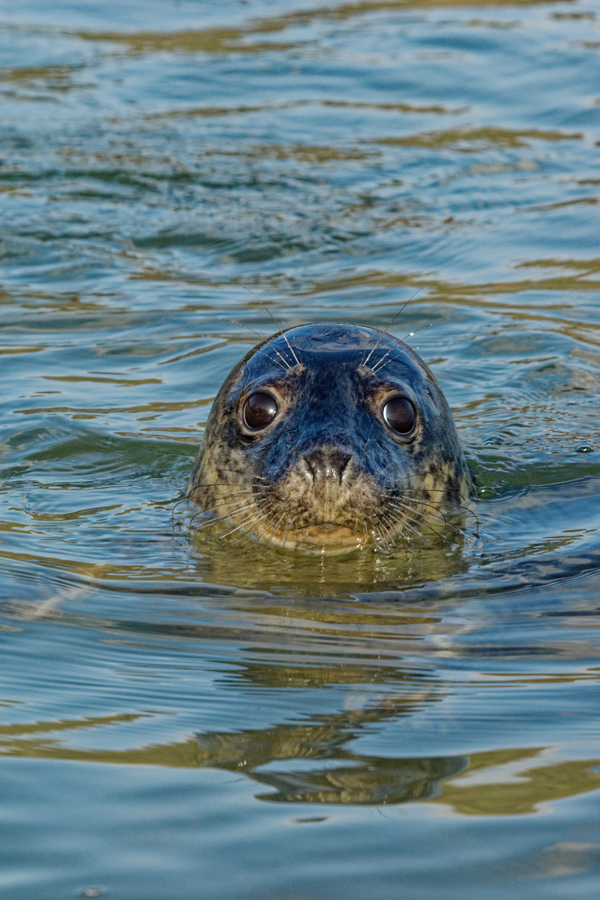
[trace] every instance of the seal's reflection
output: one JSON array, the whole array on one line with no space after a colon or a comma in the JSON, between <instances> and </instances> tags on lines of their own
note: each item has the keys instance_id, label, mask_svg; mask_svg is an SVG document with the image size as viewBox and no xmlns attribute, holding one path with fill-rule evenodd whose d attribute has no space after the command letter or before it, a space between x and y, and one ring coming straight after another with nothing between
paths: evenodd
<instances>
[{"instance_id":1,"label":"seal's reflection","mask_svg":"<svg viewBox=\"0 0 600 900\"><path fill-rule=\"evenodd\" d=\"M344 706L358 707L328 714L312 715L309 721L299 721L235 733L215 732L196 736L204 765L242 773L276 791L257 795L260 799L283 802L303 802L337 804L390 804L429 799L439 795L441 782L465 769L468 764L468 757L381 758L353 752L348 746L370 727L401 717L407 717L424 704L439 701L442 695L422 674L414 671L395 672L386 667L366 666L310 668L280 666L274 667L249 663L244 668L244 681L264 686L289 688L295 685L306 689L331 688L333 683L346 682L350 688L344 699ZM390 680L397 683L399 690L383 696L384 680L389 691ZM374 687L379 680L381 689Z\"/></svg>"},{"instance_id":2,"label":"seal's reflection","mask_svg":"<svg viewBox=\"0 0 600 900\"><path fill-rule=\"evenodd\" d=\"M389 552L375 554L370 550L358 551L343 557L323 558L283 552L258 545L250 539L242 538L234 544L220 540L218 535L204 533L191 535L192 548L197 552L197 569L199 579L208 584L278 592L280 586L287 595L309 597L346 596L354 591L374 587L378 590L399 591L423 583L435 583L469 570L469 561L463 554L465 543L471 536L466 532L454 532L449 540L441 539L440 535L431 533L423 536L409 546L399 545Z\"/></svg>"},{"instance_id":3,"label":"seal's reflection","mask_svg":"<svg viewBox=\"0 0 600 900\"><path fill-rule=\"evenodd\" d=\"M222 647L227 663L208 663L216 678L217 706L205 701L201 690L192 689L184 703L177 692L166 704L167 717L184 715L188 723L184 738L176 724L165 739L165 719L161 713L153 727L154 713L140 712L138 706L126 714L129 726L119 719L121 749L110 749L113 717L18 726L0 740L1 749L9 754L105 763L219 769L246 776L261 786L259 800L339 804L392 804L438 797L441 783L467 767L467 757L428 754L422 757L403 755L401 744L389 758L360 750L360 739L379 732L401 718L409 731L411 718L426 707L437 706L448 693L427 662L409 662L402 652L417 653L422 637L440 629L442 614L437 601L415 605L348 603L232 592L205 598L195 615L192 595L185 620L150 621L94 618L94 628L108 635L111 645L142 652L143 664L130 668L136 679L150 677L149 691L155 690L155 673L147 661L158 644L162 654L171 641L187 641L191 660ZM76 610L47 609L43 616L64 626L90 628L90 619ZM174 668L167 666L165 686L178 676L178 664L174 656ZM76 738L86 728L83 747ZM138 719L150 720L138 731ZM205 730L197 732L201 720Z\"/></svg>"},{"instance_id":4,"label":"seal's reflection","mask_svg":"<svg viewBox=\"0 0 600 900\"><path fill-rule=\"evenodd\" d=\"M383 805L434 800L465 816L530 815L542 803L598 791L598 758L569 758L556 747L528 744L528 729L512 731L510 748L495 728L506 720L506 707L493 711L498 681L485 676L482 686L462 697L470 714L451 722L456 686L433 661L431 655L419 653L425 635L451 635L452 627L443 615L449 601L423 600L414 605L298 601L221 592L213 597L213 617L206 596L200 616L186 615L186 622L90 617L75 609L28 609L23 603L2 606L13 620L55 622L63 628L93 628L121 662L129 654L129 664L121 668L120 711L97 716L93 707L65 705L66 717L42 721L23 721L23 708L17 705L11 722L11 699L3 696L5 724L0 724L1 756L108 765L222 770L257 784L256 798L266 801L339 805ZM516 668L503 673L513 693L539 686L540 670L522 674L520 658ZM546 677L551 686L562 679L579 684L584 676L577 661L571 671L553 669ZM422 723L429 753L409 756L407 743ZM480 735L469 731L479 720L489 725L497 719L483 750ZM463 756L447 752L459 733L462 746L480 745ZM205 697L206 679L196 682L198 672L214 675L213 690ZM160 709L148 701L160 684ZM171 652L178 646L187 647L183 659ZM592 669L587 678L596 684L598 676Z\"/></svg>"}]
</instances>

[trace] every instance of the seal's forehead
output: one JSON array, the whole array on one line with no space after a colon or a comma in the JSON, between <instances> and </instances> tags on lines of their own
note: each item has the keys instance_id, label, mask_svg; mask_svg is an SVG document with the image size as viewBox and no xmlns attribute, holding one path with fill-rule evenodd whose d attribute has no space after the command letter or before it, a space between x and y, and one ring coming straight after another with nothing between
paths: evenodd
<instances>
[{"instance_id":1,"label":"seal's forehead","mask_svg":"<svg viewBox=\"0 0 600 900\"><path fill-rule=\"evenodd\" d=\"M334 353L346 353L353 351L366 351L376 346L379 341L379 346L389 346L397 343L396 339L375 329L351 324L328 323L304 325L292 328L285 332L285 336L295 350L299 352Z\"/></svg>"},{"instance_id":2,"label":"seal's forehead","mask_svg":"<svg viewBox=\"0 0 600 900\"><path fill-rule=\"evenodd\" d=\"M385 381L410 381L426 379L435 380L424 363L412 349L392 335L376 329L353 324L330 323L297 326L274 335L248 353L240 365L247 379L279 377L297 377L303 372L310 372L312 377L340 380L363 368L375 375L381 372Z\"/></svg>"}]
</instances>

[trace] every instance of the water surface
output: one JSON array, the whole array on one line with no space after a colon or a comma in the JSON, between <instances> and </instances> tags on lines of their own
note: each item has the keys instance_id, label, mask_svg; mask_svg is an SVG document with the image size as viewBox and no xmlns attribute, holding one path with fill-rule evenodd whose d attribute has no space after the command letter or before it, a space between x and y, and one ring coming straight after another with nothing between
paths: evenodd
<instances>
[{"instance_id":1,"label":"water surface","mask_svg":"<svg viewBox=\"0 0 600 900\"><path fill-rule=\"evenodd\" d=\"M398 898L595 897L600 869L598 592L600 584L600 274L598 201L600 7L597 2L321 2L314 0L59 2L0 2L1 429L0 665L0 894L9 900L102 896L136 898ZM421 546L399 560L382 553L322 561L191 539L185 517L171 514L185 487L212 400L229 369L274 323L341 320L384 328L410 298L391 331L410 340L433 369L450 401L476 480L475 512L460 539Z\"/></svg>"}]
</instances>

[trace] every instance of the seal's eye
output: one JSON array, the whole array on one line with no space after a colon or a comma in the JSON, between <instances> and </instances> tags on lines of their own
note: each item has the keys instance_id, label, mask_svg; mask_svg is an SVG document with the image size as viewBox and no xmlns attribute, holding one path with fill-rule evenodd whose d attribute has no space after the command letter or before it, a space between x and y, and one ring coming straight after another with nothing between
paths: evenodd
<instances>
[{"instance_id":1,"label":"seal's eye","mask_svg":"<svg viewBox=\"0 0 600 900\"><path fill-rule=\"evenodd\" d=\"M413 430L416 423L416 411L414 406L411 401L404 397L394 397L387 402L383 408L383 417L390 428L397 433L401 435L409 435Z\"/></svg>"},{"instance_id":2,"label":"seal's eye","mask_svg":"<svg viewBox=\"0 0 600 900\"><path fill-rule=\"evenodd\" d=\"M256 392L246 399L243 411L243 419L246 426L251 429L262 429L268 426L273 420L277 414L278 410L278 405L275 399L271 395L264 392Z\"/></svg>"}]
</instances>

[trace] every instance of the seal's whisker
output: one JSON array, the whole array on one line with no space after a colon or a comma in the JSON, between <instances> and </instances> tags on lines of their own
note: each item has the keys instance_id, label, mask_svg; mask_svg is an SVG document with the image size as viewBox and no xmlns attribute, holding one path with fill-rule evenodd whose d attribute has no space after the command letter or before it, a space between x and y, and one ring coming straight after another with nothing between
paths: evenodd
<instances>
[{"instance_id":1,"label":"seal's whisker","mask_svg":"<svg viewBox=\"0 0 600 900\"><path fill-rule=\"evenodd\" d=\"M378 370L382 367L384 362L392 353L395 348L391 348L378 360L372 368L371 366L371 373L376 374Z\"/></svg>"},{"instance_id":2,"label":"seal's whisker","mask_svg":"<svg viewBox=\"0 0 600 900\"><path fill-rule=\"evenodd\" d=\"M434 505L421 500L423 506L434 511L428 514L443 521L445 526L452 529L456 534L465 534L464 530L454 523L450 521L448 516L444 512Z\"/></svg>"},{"instance_id":3,"label":"seal's whisker","mask_svg":"<svg viewBox=\"0 0 600 900\"><path fill-rule=\"evenodd\" d=\"M375 374L383 368L386 360L389 362L393 357L389 356L396 350L395 346L394 348L390 348L384 356L379 359L371 369L372 373ZM420 327L409 333L404 338L400 339L404 342L409 338L428 327L432 327L435 323L428 323L425 325Z\"/></svg>"},{"instance_id":4,"label":"seal's whisker","mask_svg":"<svg viewBox=\"0 0 600 900\"><path fill-rule=\"evenodd\" d=\"M177 528L182 526L186 519L186 514L175 520L176 509L182 504L186 502L193 503L193 489L176 503L171 511L171 520L173 528ZM189 522L190 526L196 516L200 514L202 510L191 515Z\"/></svg>"},{"instance_id":5,"label":"seal's whisker","mask_svg":"<svg viewBox=\"0 0 600 900\"><path fill-rule=\"evenodd\" d=\"M392 503L399 507L412 510L416 513L419 508L427 508L435 511L435 514L443 519L444 523L447 523L447 519L443 512L435 505L420 497L405 497L396 497L390 498Z\"/></svg>"},{"instance_id":6,"label":"seal's whisker","mask_svg":"<svg viewBox=\"0 0 600 900\"><path fill-rule=\"evenodd\" d=\"M384 548L391 546L395 541L397 536L396 534L395 523L388 525L385 522L381 521L375 526L379 534L379 538Z\"/></svg>"},{"instance_id":7,"label":"seal's whisker","mask_svg":"<svg viewBox=\"0 0 600 900\"><path fill-rule=\"evenodd\" d=\"M474 510L462 504L457 503L452 506L451 511L455 510L459 510L467 515L475 519L475 521L477 528L481 528L481 522L480 517L476 514ZM494 515L489 513L485 513L489 517L501 521L507 522L508 520ZM445 492L443 490L437 491L442 494Z\"/></svg>"},{"instance_id":8,"label":"seal's whisker","mask_svg":"<svg viewBox=\"0 0 600 900\"><path fill-rule=\"evenodd\" d=\"M377 521L372 520L373 529L379 532L379 539L385 543L386 545L391 543L395 538L396 527L398 523L390 516L388 514L386 510L382 509L379 512Z\"/></svg>"},{"instance_id":9,"label":"seal's whisker","mask_svg":"<svg viewBox=\"0 0 600 900\"><path fill-rule=\"evenodd\" d=\"M203 503L200 511L215 512L219 513L221 509L226 509L237 504L244 503L250 503L253 499L253 492L239 491L241 492L233 492L229 499L223 498L216 499L213 503L209 504ZM226 516L229 513L225 512ZM198 513L193 514L198 516Z\"/></svg>"},{"instance_id":10,"label":"seal's whisker","mask_svg":"<svg viewBox=\"0 0 600 900\"><path fill-rule=\"evenodd\" d=\"M257 519L256 516L256 512L254 512L241 522L237 523L235 527L221 536L224 538L226 538L239 531L243 531L247 525L251 523L255 526L265 519L270 513L266 513L261 517Z\"/></svg>"},{"instance_id":11,"label":"seal's whisker","mask_svg":"<svg viewBox=\"0 0 600 900\"><path fill-rule=\"evenodd\" d=\"M229 322L239 327L245 328L253 334L261 339L261 341L267 341L267 338L246 324L239 321L230 319ZM292 367L286 359L273 347L272 349L277 353L286 365L281 367L286 371L290 371ZM267 357L275 364L282 366L278 361L271 357ZM260 349L264 352L264 347Z\"/></svg>"},{"instance_id":12,"label":"seal's whisker","mask_svg":"<svg viewBox=\"0 0 600 900\"><path fill-rule=\"evenodd\" d=\"M245 539L248 540L248 539L252 540L256 538L256 536L253 538L250 527L258 523L252 522L249 523L245 523L243 527L223 535L223 539L227 539L229 544L238 544Z\"/></svg>"},{"instance_id":13,"label":"seal's whisker","mask_svg":"<svg viewBox=\"0 0 600 900\"><path fill-rule=\"evenodd\" d=\"M250 505L246 504L226 513L225 516L219 516L217 511L215 509L209 510L203 510L194 516L193 522L195 518L205 513L215 517L195 526L195 530L199 530L219 521L230 521L232 517L246 513L249 510L254 508Z\"/></svg>"},{"instance_id":14,"label":"seal's whisker","mask_svg":"<svg viewBox=\"0 0 600 900\"><path fill-rule=\"evenodd\" d=\"M265 510L264 498L260 498L260 500L255 503L251 515L246 519L241 522L238 522L236 528L234 528L233 532L228 532L228 534L233 534L237 529L243 532L247 525L249 524L254 526L267 519L274 516L273 510L268 508ZM259 516L262 511L263 515ZM226 533L223 537L227 537Z\"/></svg>"},{"instance_id":15,"label":"seal's whisker","mask_svg":"<svg viewBox=\"0 0 600 900\"><path fill-rule=\"evenodd\" d=\"M204 528L207 528L211 525L218 524L222 526L224 524L230 524L232 520L228 517L224 518L220 516L217 518L206 522L202 522L194 527L194 531L199 531ZM248 512L247 508L235 510L231 515L242 515ZM231 532L227 532L223 535L219 535L219 537L225 537L237 530L237 525ZM254 515L254 511L251 516L244 520L244 523L252 521Z\"/></svg>"},{"instance_id":16,"label":"seal's whisker","mask_svg":"<svg viewBox=\"0 0 600 900\"><path fill-rule=\"evenodd\" d=\"M215 513L202 510L190 519L190 530L196 533L201 531L217 523L222 520ZM201 521L197 524L195 520L200 517Z\"/></svg>"},{"instance_id":17,"label":"seal's whisker","mask_svg":"<svg viewBox=\"0 0 600 900\"><path fill-rule=\"evenodd\" d=\"M381 334L378 340L361 364L362 367L366 368L369 360L384 338L393 324L413 298L414 297L410 297L397 312Z\"/></svg>"},{"instance_id":18,"label":"seal's whisker","mask_svg":"<svg viewBox=\"0 0 600 900\"><path fill-rule=\"evenodd\" d=\"M403 517L400 521L400 528L398 529L392 518L395 534L398 538L402 536L402 530L405 528L416 537L430 543L432 542L427 536L422 533L422 521L417 515L409 515L409 513L414 511L404 507L399 510L403 513Z\"/></svg>"},{"instance_id":19,"label":"seal's whisker","mask_svg":"<svg viewBox=\"0 0 600 900\"><path fill-rule=\"evenodd\" d=\"M363 525L363 532L366 536L370 533L366 518L365 518L364 514L361 514L360 518L361 517ZM358 516L356 520L357 522L358 520Z\"/></svg>"},{"instance_id":20,"label":"seal's whisker","mask_svg":"<svg viewBox=\"0 0 600 900\"><path fill-rule=\"evenodd\" d=\"M417 538L431 544L431 539L426 536L422 531L423 523L422 518L415 515L410 515L410 513L415 511L405 508L400 509L403 515L402 519L400 521L400 527L397 531L397 535L399 538L403 536L402 531L406 529Z\"/></svg>"},{"instance_id":21,"label":"seal's whisker","mask_svg":"<svg viewBox=\"0 0 600 900\"><path fill-rule=\"evenodd\" d=\"M398 347L393 347L388 350L375 364L371 369L371 373L375 374L379 373L385 366L398 357Z\"/></svg>"},{"instance_id":22,"label":"seal's whisker","mask_svg":"<svg viewBox=\"0 0 600 900\"><path fill-rule=\"evenodd\" d=\"M443 515L439 509L430 504L421 496L421 489L417 488L408 488L402 487L402 496L405 496L411 490L415 496L408 498L422 503L436 509ZM478 529L481 525L480 518L471 508L459 503L454 503L449 511L459 510L474 518ZM443 496L447 493L447 488L427 488L426 494L439 494ZM385 489L387 493L395 496L391 499L397 499L396 488ZM488 514L493 518L501 518ZM409 477L417 477L415 476L406 476Z\"/></svg>"},{"instance_id":23,"label":"seal's whisker","mask_svg":"<svg viewBox=\"0 0 600 900\"><path fill-rule=\"evenodd\" d=\"M184 503L190 501L190 496L186 494L186 496L177 501L173 507L171 511L171 516L172 524L175 524L174 520L176 511L179 506ZM184 520L179 520L180 522Z\"/></svg>"},{"instance_id":24,"label":"seal's whisker","mask_svg":"<svg viewBox=\"0 0 600 900\"><path fill-rule=\"evenodd\" d=\"M283 536L283 546L285 546L287 542L289 533L291 529L291 522L288 516L286 523ZM286 507L286 513L288 512L290 505L289 502Z\"/></svg>"},{"instance_id":25,"label":"seal's whisker","mask_svg":"<svg viewBox=\"0 0 600 900\"><path fill-rule=\"evenodd\" d=\"M433 518L438 520L443 523L444 527L449 528L457 534L461 534L463 533L457 525L451 522L445 514L437 507L432 504L423 502L421 505L427 510L426 519Z\"/></svg>"},{"instance_id":26,"label":"seal's whisker","mask_svg":"<svg viewBox=\"0 0 600 900\"><path fill-rule=\"evenodd\" d=\"M277 360L267 354L266 348L260 348L260 350L256 352L263 352L271 362L283 369L286 372L291 371L293 368L287 360L282 355L276 348L272 348L277 355L280 359L284 360L284 365Z\"/></svg>"},{"instance_id":27,"label":"seal's whisker","mask_svg":"<svg viewBox=\"0 0 600 900\"><path fill-rule=\"evenodd\" d=\"M199 530L215 522L219 519L211 513L204 510L201 510L193 516L190 520L190 528L194 527L194 530ZM205 517L210 516L202 522L198 525L194 525L196 519L200 517Z\"/></svg>"},{"instance_id":28,"label":"seal's whisker","mask_svg":"<svg viewBox=\"0 0 600 900\"><path fill-rule=\"evenodd\" d=\"M292 355L295 360L298 367L303 368L302 364L298 358L289 340L284 331L281 327L276 321L270 310L268 308L265 303L261 301L266 311L269 315L274 323L280 330L279 332L284 339Z\"/></svg>"},{"instance_id":29,"label":"seal's whisker","mask_svg":"<svg viewBox=\"0 0 600 900\"><path fill-rule=\"evenodd\" d=\"M277 323L263 301L254 293L251 289L244 285L243 288L255 298L266 310L269 314L274 323L279 327ZM282 359L285 364L286 371L292 370L293 366L282 355L275 347L271 347L278 356ZM250 326L242 325L257 335L263 340L266 340L262 336L249 327ZM292 354L299 366L299 363L295 354L292 350ZM268 346L269 342L267 340L266 345ZM286 337L286 342L289 344ZM241 323L234 323L237 324L243 324ZM259 348L259 350L264 348ZM290 351L292 348L290 346ZM271 360L274 362L276 360ZM283 331L280 332L283 334Z\"/></svg>"},{"instance_id":30,"label":"seal's whisker","mask_svg":"<svg viewBox=\"0 0 600 900\"><path fill-rule=\"evenodd\" d=\"M267 341L262 345L255 349L255 353L265 355L273 363L281 367L286 372L292 371L293 367L289 361L274 347ZM272 349L282 362L280 362L267 353L267 349Z\"/></svg>"},{"instance_id":31,"label":"seal's whisker","mask_svg":"<svg viewBox=\"0 0 600 900\"><path fill-rule=\"evenodd\" d=\"M421 474L415 473L411 474L394 477L395 484L387 488L382 488L388 493L392 493L398 489L397 486L400 482L404 482L409 480L422 478ZM445 494L447 491L447 487L439 488L412 488L403 486L401 491L412 490L424 490L428 493L440 493ZM390 466L394 464L392 460L389 465L380 471L378 474L383 474Z\"/></svg>"},{"instance_id":32,"label":"seal's whisker","mask_svg":"<svg viewBox=\"0 0 600 900\"><path fill-rule=\"evenodd\" d=\"M408 491L416 492L419 491L429 493L440 493L444 494L447 492L447 488L421 488L402 485L399 489L397 485L383 489L387 493L393 493L399 490L404 494ZM418 475L408 475L406 476L402 476L395 478L398 484L403 481L406 481L413 478L418 478Z\"/></svg>"},{"instance_id":33,"label":"seal's whisker","mask_svg":"<svg viewBox=\"0 0 600 900\"><path fill-rule=\"evenodd\" d=\"M185 517L181 517L176 520L172 518L172 524L171 526L173 530L181 528L184 525L185 521Z\"/></svg>"},{"instance_id":34,"label":"seal's whisker","mask_svg":"<svg viewBox=\"0 0 600 900\"><path fill-rule=\"evenodd\" d=\"M365 360L360 364L366 368L368 360L370 359L373 353L377 348L383 338L406 307L417 295L420 291L427 287L431 286L435 282L429 282L428 284L422 285L414 292L393 317L382 333L379 339Z\"/></svg>"},{"instance_id":35,"label":"seal's whisker","mask_svg":"<svg viewBox=\"0 0 600 900\"><path fill-rule=\"evenodd\" d=\"M242 322L235 320L229 320L230 323L235 325L241 327L245 328L261 340L265 340L266 336L261 334L246 324Z\"/></svg>"},{"instance_id":36,"label":"seal's whisker","mask_svg":"<svg viewBox=\"0 0 600 900\"><path fill-rule=\"evenodd\" d=\"M425 329L429 327L433 327L434 323L428 323L420 327L409 333L400 340L404 343L408 338L412 337L416 334Z\"/></svg>"},{"instance_id":37,"label":"seal's whisker","mask_svg":"<svg viewBox=\"0 0 600 900\"><path fill-rule=\"evenodd\" d=\"M381 370L387 362L384 361L390 362L393 356L390 356L397 348L390 348L386 354L378 360L378 361L371 369L372 373L375 374ZM428 327L432 327L435 323L429 323L423 326L422 326L407 334L402 340L402 342Z\"/></svg>"},{"instance_id":38,"label":"seal's whisker","mask_svg":"<svg viewBox=\"0 0 600 900\"><path fill-rule=\"evenodd\" d=\"M443 541L445 537L437 529L433 527L427 517L423 518L416 518L412 517L411 520L413 522L421 528L425 527L428 528L432 531ZM410 512L413 512L416 516L416 510L405 507L399 507L402 512L406 515ZM420 535L425 539L427 540L426 535Z\"/></svg>"},{"instance_id":39,"label":"seal's whisker","mask_svg":"<svg viewBox=\"0 0 600 900\"><path fill-rule=\"evenodd\" d=\"M382 534L382 539L388 544L392 543L396 537L397 529L396 527L397 523L389 517L387 513L382 511L380 516L383 521L381 523L385 529L385 538Z\"/></svg>"},{"instance_id":40,"label":"seal's whisker","mask_svg":"<svg viewBox=\"0 0 600 900\"><path fill-rule=\"evenodd\" d=\"M270 527L267 525L268 533L271 538L274 538L282 521L287 514L287 510L285 509L277 520L274 512L273 514Z\"/></svg>"},{"instance_id":41,"label":"seal's whisker","mask_svg":"<svg viewBox=\"0 0 600 900\"><path fill-rule=\"evenodd\" d=\"M233 493L253 493L254 488L250 486L238 485L234 482L230 483L224 482L208 482L202 486L209 487L227 488L227 495L229 496ZM256 487L262 488L262 484Z\"/></svg>"},{"instance_id":42,"label":"seal's whisker","mask_svg":"<svg viewBox=\"0 0 600 900\"><path fill-rule=\"evenodd\" d=\"M462 511L468 515L474 517L476 525L478 529L481 527L481 522L479 517L473 510L466 506L461 504L456 504L455 508ZM494 516L492 517L490 513L490 517L495 518L499 518Z\"/></svg>"},{"instance_id":43,"label":"seal's whisker","mask_svg":"<svg viewBox=\"0 0 600 900\"><path fill-rule=\"evenodd\" d=\"M416 526L416 520L405 518L402 522L402 529L407 529L411 534L420 539L425 541L430 544L432 543L430 539L425 535L423 535L421 530ZM403 536L401 530L398 534L399 537Z\"/></svg>"},{"instance_id":44,"label":"seal's whisker","mask_svg":"<svg viewBox=\"0 0 600 900\"><path fill-rule=\"evenodd\" d=\"M220 480L216 481L196 481L191 489L190 493L187 495L188 499L197 487L206 487L245 488L251 489L249 483L241 484L237 481L227 481ZM267 480L265 476L255 474L251 477L255 480ZM232 475L237 477L240 473L230 470ZM223 469L222 470L225 474L228 470ZM256 487L262 487L262 485L256 485Z\"/></svg>"},{"instance_id":45,"label":"seal's whisker","mask_svg":"<svg viewBox=\"0 0 600 900\"><path fill-rule=\"evenodd\" d=\"M457 535L463 535L465 532L456 525L448 520L448 518L436 507L431 504L426 503L420 504L433 512L427 512L424 518L424 525L431 528L429 520L432 518L437 519L446 527L450 529ZM404 510L407 507L397 507Z\"/></svg>"},{"instance_id":46,"label":"seal's whisker","mask_svg":"<svg viewBox=\"0 0 600 900\"><path fill-rule=\"evenodd\" d=\"M279 334L281 334L285 341L292 355L296 362L297 366L302 367L302 365L295 352L284 331L274 317L264 301L263 301L248 287L244 286L245 289L254 296L263 307L274 323L279 329ZM273 349L280 355L274 347ZM289 366L290 369L294 367Z\"/></svg>"},{"instance_id":47,"label":"seal's whisker","mask_svg":"<svg viewBox=\"0 0 600 900\"><path fill-rule=\"evenodd\" d=\"M377 522L373 522L373 532L377 534L380 542L384 548L392 545L398 537L397 527L398 523L393 521L384 513L383 513Z\"/></svg>"},{"instance_id":48,"label":"seal's whisker","mask_svg":"<svg viewBox=\"0 0 600 900\"><path fill-rule=\"evenodd\" d=\"M245 502L245 508L250 508L250 504L246 502L247 497L236 497L231 500L223 502L218 502L211 506L207 506L202 509L207 512L214 512L222 518L225 518L235 514L237 510L230 511L229 507L234 507L242 502Z\"/></svg>"},{"instance_id":49,"label":"seal's whisker","mask_svg":"<svg viewBox=\"0 0 600 900\"><path fill-rule=\"evenodd\" d=\"M248 485L241 485L237 482L217 481L208 481L204 482L196 482L190 492L185 499L191 499L193 493L195 492L196 488L203 487L223 487L229 489L235 489L251 491L253 488ZM257 485L257 487L262 487L262 485ZM262 476L254 476L258 478Z\"/></svg>"}]
</instances>

